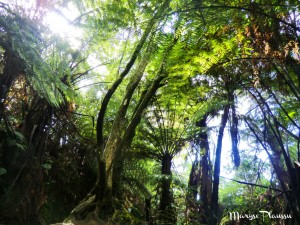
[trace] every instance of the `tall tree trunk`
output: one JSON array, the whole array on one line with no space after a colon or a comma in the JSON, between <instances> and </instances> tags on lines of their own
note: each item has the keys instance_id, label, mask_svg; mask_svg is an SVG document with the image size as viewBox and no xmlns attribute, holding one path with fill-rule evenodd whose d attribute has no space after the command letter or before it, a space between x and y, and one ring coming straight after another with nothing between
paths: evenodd
<instances>
[{"instance_id":1,"label":"tall tree trunk","mask_svg":"<svg viewBox=\"0 0 300 225\"><path fill-rule=\"evenodd\" d=\"M120 136L116 136L114 140L106 144L105 152L105 156L106 168L105 167L107 184L106 191L105 191L107 196L109 197L113 195L113 189L114 189L113 185L117 183L120 178L122 171L122 166L124 154L131 145L133 139L135 134L135 130L139 123L144 110L148 105L151 99L154 95L156 91L160 86L160 82L164 79L163 68L158 72L158 73L156 78L146 90L145 95L142 95L136 109L134 114L125 130L123 136L120 132ZM121 107L126 107L123 103Z\"/></svg>"},{"instance_id":2,"label":"tall tree trunk","mask_svg":"<svg viewBox=\"0 0 300 225\"><path fill-rule=\"evenodd\" d=\"M119 110L118 117L114 123L114 125L117 129L118 133L110 132L111 136L109 142L105 145L104 141L103 132L104 121L106 110L111 98L123 80L129 73L140 53L146 41L158 20L158 19L168 7L170 0L166 0L160 7L156 12L149 22L139 42L135 48L131 57L125 68L118 78L107 92L102 101L100 111L99 109L96 128L97 132L97 147L99 166L99 172L97 181L95 187L92 191L96 193L97 211L99 211L103 204L99 202L109 201L105 205L110 205L111 200L112 196L113 175L112 171L113 171L115 157L117 154L116 150L117 150L121 141L121 133L122 128L120 126L126 114L132 95L140 80L140 78L136 78L136 81L134 85L131 85L131 89L127 91L127 97L124 97L122 105ZM103 199L106 198L107 200Z\"/></svg>"},{"instance_id":3,"label":"tall tree trunk","mask_svg":"<svg viewBox=\"0 0 300 225\"><path fill-rule=\"evenodd\" d=\"M239 167L240 163L240 157L238 147L238 118L236 114L235 100L233 91L229 91L228 96L230 103L231 113L230 128L230 132L232 148L233 161L235 166L238 167Z\"/></svg>"},{"instance_id":4,"label":"tall tree trunk","mask_svg":"<svg viewBox=\"0 0 300 225\"><path fill-rule=\"evenodd\" d=\"M127 76L135 62L141 51L146 41L152 30L155 23L157 23L158 19L163 13L168 6L170 1L171 0L166 0L153 16L149 22L145 30L130 59L122 73L121 73L119 78L115 81L111 87L107 92L102 102L101 107L99 111L98 116L96 128L97 132L97 141L101 151L105 150L104 149L103 130L104 119L106 110L109 102L112 96L115 92L126 76Z\"/></svg>"},{"instance_id":5,"label":"tall tree trunk","mask_svg":"<svg viewBox=\"0 0 300 225\"><path fill-rule=\"evenodd\" d=\"M95 187L92 191L71 213L71 218L73 222L80 220L85 220L83 219L92 213L104 219L110 217L114 209L113 202L114 188L114 184L118 182L122 172L122 164L124 155L131 144L135 134L135 130L141 119L144 110L148 105L158 88L161 87L161 82L165 77L163 67L163 63L155 78L145 89L145 90L141 96L130 122L123 132L123 135L118 136L112 141L110 145L106 144L105 152L105 157L102 158L100 164L100 175L97 180ZM120 110L123 110L122 107L128 107L122 104ZM125 94L126 99L127 94Z\"/></svg>"},{"instance_id":6,"label":"tall tree trunk","mask_svg":"<svg viewBox=\"0 0 300 225\"><path fill-rule=\"evenodd\" d=\"M192 224L197 222L200 221L200 215L199 208L200 206L197 199L199 192L198 190L200 185L201 169L200 162L198 158L198 153L196 153L196 158L193 162L191 171L190 172L188 184L188 189L186 197L186 219L189 224Z\"/></svg>"},{"instance_id":7,"label":"tall tree trunk","mask_svg":"<svg viewBox=\"0 0 300 225\"><path fill-rule=\"evenodd\" d=\"M207 114L199 121L195 125L202 129L197 135L195 143L196 147L200 147L196 154L196 158L192 165L192 169L190 173L189 184L189 191L187 195L187 218L189 222L200 223L206 224L208 219L207 217L209 213L209 208L211 197L212 181L211 172L211 168L209 154L209 146L207 130L207 125L206 121L209 114ZM200 201L196 200L199 196Z\"/></svg>"},{"instance_id":8,"label":"tall tree trunk","mask_svg":"<svg viewBox=\"0 0 300 225\"><path fill-rule=\"evenodd\" d=\"M145 220L148 224L149 225L153 225L153 222L151 218L151 198L146 198L145 201Z\"/></svg>"},{"instance_id":9,"label":"tall tree trunk","mask_svg":"<svg viewBox=\"0 0 300 225\"><path fill-rule=\"evenodd\" d=\"M127 150L130 146L135 135L135 130L139 123L144 110L157 90L161 86L161 82L166 76L164 69L165 61L174 43L167 49L160 67L154 80L150 83L136 106L129 123L127 127L124 123L125 118L126 119L127 110L133 94L141 78L140 73L128 88L122 103L120 106L108 140L106 144L104 143L103 130L104 119L106 110L112 96L126 76L130 71L142 49L147 39L158 19L168 7L170 1L166 0L160 5L153 17L149 22L143 35L140 41L136 47L131 58L123 71L104 97L98 114L97 127L96 125L99 160L99 175L95 187L87 197L72 211L70 216L75 220L84 218L82 215L86 216L91 209L98 215L108 218L114 209L113 204L113 195L115 194L122 172L122 166L124 155ZM95 198L91 201L89 201L93 198L92 194L95 194ZM177 37L175 39L177 42Z\"/></svg>"},{"instance_id":10,"label":"tall tree trunk","mask_svg":"<svg viewBox=\"0 0 300 225\"><path fill-rule=\"evenodd\" d=\"M117 148L120 148L121 139L125 129L126 128L125 119L127 112L129 106L134 92L138 86L144 73L144 71L149 61L150 56L152 52L152 47L148 45L148 50L139 64L135 72L132 76L127 86L125 95L116 115L112 128L110 132L110 135L106 144L106 148L102 155L101 160L105 159L105 176L107 181L106 185L109 191L106 193L111 193L116 192L118 188L118 184L121 182L120 179L113 179L114 174L113 173L113 168L112 164L114 163L114 165L122 164L122 162L114 162L115 159L113 155ZM122 169L122 166L120 166L118 171L120 176ZM101 197L96 198L101 201ZM97 192L95 193L97 194L103 195ZM140 97L143 98L143 96Z\"/></svg>"},{"instance_id":11,"label":"tall tree trunk","mask_svg":"<svg viewBox=\"0 0 300 225\"><path fill-rule=\"evenodd\" d=\"M221 122L218 134L217 144L216 151L214 168L213 181L213 189L211 199L211 206L209 218L209 225L216 225L218 220L219 209L218 205L219 195L219 187L220 173L221 159L222 143L224 131L228 119L229 113L229 109L230 107L231 106L227 105L224 107L224 111L221 120Z\"/></svg>"},{"instance_id":12,"label":"tall tree trunk","mask_svg":"<svg viewBox=\"0 0 300 225\"><path fill-rule=\"evenodd\" d=\"M208 220L209 210L209 206L211 202L212 179L211 174L211 167L209 143L208 139L207 128L207 116L209 115L205 115L205 116L202 120L201 119L197 125L202 128L202 130L199 134L200 148L201 149L200 153L201 159L200 163L201 167L200 191L201 208L201 212L200 222L205 224Z\"/></svg>"},{"instance_id":13,"label":"tall tree trunk","mask_svg":"<svg viewBox=\"0 0 300 225\"><path fill-rule=\"evenodd\" d=\"M162 158L161 173L163 176L161 183L161 192L159 209L160 211L160 218L161 224L176 224L176 218L174 209L172 206L173 201L173 197L171 189L171 180L172 182L171 175L172 175L171 170L172 157L169 153L165 153Z\"/></svg>"}]
</instances>

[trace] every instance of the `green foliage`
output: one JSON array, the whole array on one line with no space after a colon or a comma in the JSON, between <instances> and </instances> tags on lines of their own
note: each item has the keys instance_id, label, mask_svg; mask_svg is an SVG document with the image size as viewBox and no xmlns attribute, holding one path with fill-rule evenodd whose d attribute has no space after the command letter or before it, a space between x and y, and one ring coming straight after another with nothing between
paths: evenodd
<instances>
[{"instance_id":1,"label":"green foliage","mask_svg":"<svg viewBox=\"0 0 300 225\"><path fill-rule=\"evenodd\" d=\"M0 170L0 176L1 176L7 173L7 170L6 169L1 167Z\"/></svg>"},{"instance_id":2,"label":"green foliage","mask_svg":"<svg viewBox=\"0 0 300 225\"><path fill-rule=\"evenodd\" d=\"M3 153L2 157L2 161L7 169L10 167L7 165L16 165L16 163L18 163L19 158L25 151L27 146L25 140L24 136L20 133L16 131L10 132L9 130L8 132L2 129L0 131L1 136L0 141L0 149Z\"/></svg>"},{"instance_id":3,"label":"green foliage","mask_svg":"<svg viewBox=\"0 0 300 225\"><path fill-rule=\"evenodd\" d=\"M148 160L139 160L132 158L125 161L125 169L124 180L126 187L126 189L134 194L135 192L135 194L139 193L139 195L143 198L151 198L152 194L152 186L156 181L155 176L150 172L154 170L155 170L155 164Z\"/></svg>"},{"instance_id":4,"label":"green foliage","mask_svg":"<svg viewBox=\"0 0 300 225\"><path fill-rule=\"evenodd\" d=\"M56 67L51 67L51 63L47 62L48 60L44 55L48 45L47 41L43 36L46 29L39 24L37 27L36 23L26 18L19 15L11 10L8 5L2 5L0 21L0 26L4 32L1 38L1 45L5 48L7 52L12 52L17 55L20 60L27 79L40 96L45 97L51 104L58 106L63 100L63 95L70 96L72 92L66 84L62 80L63 77L71 75L68 71L69 66L60 59L60 65ZM58 46L53 46L52 49L55 48L61 48ZM17 65L8 65L12 67ZM66 49L64 46L64 52Z\"/></svg>"}]
</instances>

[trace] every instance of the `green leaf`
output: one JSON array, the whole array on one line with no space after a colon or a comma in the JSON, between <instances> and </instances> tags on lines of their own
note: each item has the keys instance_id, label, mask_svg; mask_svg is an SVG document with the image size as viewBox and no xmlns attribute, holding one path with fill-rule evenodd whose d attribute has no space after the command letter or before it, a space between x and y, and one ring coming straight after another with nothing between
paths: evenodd
<instances>
[{"instance_id":1,"label":"green leaf","mask_svg":"<svg viewBox=\"0 0 300 225\"><path fill-rule=\"evenodd\" d=\"M0 176L6 174L7 172L8 171L4 168L0 167Z\"/></svg>"}]
</instances>

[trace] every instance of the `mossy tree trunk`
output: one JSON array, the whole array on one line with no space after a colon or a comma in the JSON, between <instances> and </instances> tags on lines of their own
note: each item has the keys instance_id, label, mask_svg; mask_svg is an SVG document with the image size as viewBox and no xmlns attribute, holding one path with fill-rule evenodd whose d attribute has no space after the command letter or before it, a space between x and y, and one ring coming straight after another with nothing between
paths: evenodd
<instances>
[{"instance_id":1,"label":"mossy tree trunk","mask_svg":"<svg viewBox=\"0 0 300 225\"><path fill-rule=\"evenodd\" d=\"M152 32L154 26L158 23L160 18L168 7L170 1L168 0L163 2L149 22L142 36L124 70L113 84L104 97L98 115L96 130L97 130L97 147L99 162L99 175L95 187L87 197L72 211L71 216L74 220L81 219L90 213L94 213L104 219L108 219L117 207L115 203L114 199L122 197L118 195L118 188L122 172L124 157L125 153L129 148L135 135L135 131L141 119L143 112L158 89L162 86L162 82L166 76L164 67L170 51L177 39L166 49L162 60L154 78L147 81L145 87L136 104L132 104L132 97L142 78L145 68L149 61L152 53L152 45L151 40L147 41ZM129 82L121 104L115 117L113 125L109 132L108 140L105 143L103 132L105 113L111 98L120 85L131 70L143 47L146 51L132 76ZM127 115L129 106L133 106L133 112L131 116ZM95 199L90 203L86 202L95 194Z\"/></svg>"},{"instance_id":2,"label":"mossy tree trunk","mask_svg":"<svg viewBox=\"0 0 300 225\"><path fill-rule=\"evenodd\" d=\"M132 96L132 94L140 80L136 77L132 77L134 82L130 82L121 105L118 111L115 122L114 122L111 135L105 146L105 149L100 156L99 173L100 173L95 186L91 193L71 213L72 220L76 223L77 220L84 220L84 218L92 213L104 219L108 219L113 213L115 208L117 208L114 201L115 198L120 198L117 188L120 182L120 178L122 174L122 165L125 154L131 144L135 134L135 130L140 121L145 108L147 107L152 97L160 86L162 81L165 77L162 65L153 81L149 82L145 88L135 108L134 113L128 124L124 124L127 108ZM96 195L92 202L91 200L92 195Z\"/></svg>"}]
</instances>

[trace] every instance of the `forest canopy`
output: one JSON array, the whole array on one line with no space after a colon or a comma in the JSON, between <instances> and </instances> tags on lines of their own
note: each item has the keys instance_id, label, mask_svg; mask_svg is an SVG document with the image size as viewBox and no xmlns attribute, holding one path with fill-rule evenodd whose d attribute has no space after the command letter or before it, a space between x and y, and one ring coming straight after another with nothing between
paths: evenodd
<instances>
[{"instance_id":1,"label":"forest canopy","mask_svg":"<svg viewBox=\"0 0 300 225\"><path fill-rule=\"evenodd\" d=\"M300 12L299 1L261 0L209 0L152 0L148 1L138 0L55 0L20 0L0 1L0 224L21 225L72 224L76 225L141 224L155 225L162 224L206 224L210 225L249 224L300 224Z\"/></svg>"}]
</instances>

